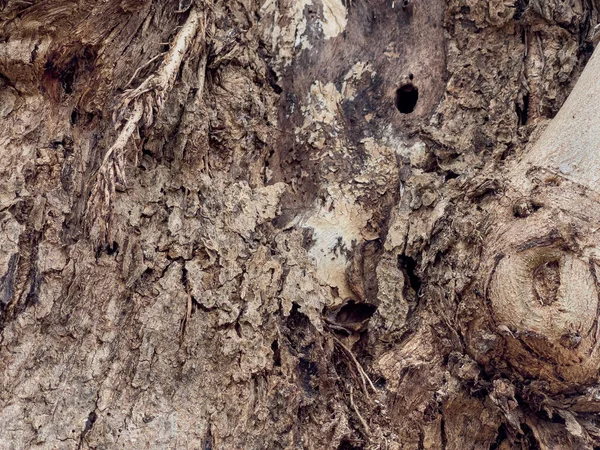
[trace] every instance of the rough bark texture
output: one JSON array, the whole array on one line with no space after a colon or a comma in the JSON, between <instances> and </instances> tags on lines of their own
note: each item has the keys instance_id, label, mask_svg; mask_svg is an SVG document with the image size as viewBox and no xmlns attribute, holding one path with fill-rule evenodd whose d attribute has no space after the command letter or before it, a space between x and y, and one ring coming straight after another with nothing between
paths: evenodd
<instances>
[{"instance_id":1,"label":"rough bark texture","mask_svg":"<svg viewBox=\"0 0 600 450\"><path fill-rule=\"evenodd\" d=\"M403 0L303 0L171 1L161 0L0 1L0 416L2 449L196 448L201 449L600 449L600 401L598 337L598 179L572 166L552 166L569 149L548 148L549 137L529 148L566 99L591 55L600 6L595 0Z\"/></svg>"}]
</instances>

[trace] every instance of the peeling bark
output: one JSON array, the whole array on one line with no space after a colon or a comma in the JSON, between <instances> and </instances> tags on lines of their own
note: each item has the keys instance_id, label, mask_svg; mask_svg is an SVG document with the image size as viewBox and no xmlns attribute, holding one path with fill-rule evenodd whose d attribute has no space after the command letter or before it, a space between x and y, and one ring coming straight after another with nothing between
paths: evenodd
<instances>
[{"instance_id":1,"label":"peeling bark","mask_svg":"<svg viewBox=\"0 0 600 450\"><path fill-rule=\"evenodd\" d=\"M405 449L593 449L600 446L598 376L598 201L597 197L598 53L591 57L599 18L597 2L433 0L176 1L140 0L0 2L0 142L4 164L0 164L0 448Z\"/></svg>"}]
</instances>

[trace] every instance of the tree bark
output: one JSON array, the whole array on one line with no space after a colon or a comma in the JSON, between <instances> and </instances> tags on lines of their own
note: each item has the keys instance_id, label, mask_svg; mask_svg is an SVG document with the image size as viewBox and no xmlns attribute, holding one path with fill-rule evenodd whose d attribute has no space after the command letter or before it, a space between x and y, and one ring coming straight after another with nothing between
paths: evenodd
<instances>
[{"instance_id":1,"label":"tree bark","mask_svg":"<svg viewBox=\"0 0 600 450\"><path fill-rule=\"evenodd\" d=\"M598 236L600 55L592 53L599 8L597 1L354 0L124 1L0 1L0 146L0 401L0 449L196 448L201 449L600 449Z\"/></svg>"}]
</instances>

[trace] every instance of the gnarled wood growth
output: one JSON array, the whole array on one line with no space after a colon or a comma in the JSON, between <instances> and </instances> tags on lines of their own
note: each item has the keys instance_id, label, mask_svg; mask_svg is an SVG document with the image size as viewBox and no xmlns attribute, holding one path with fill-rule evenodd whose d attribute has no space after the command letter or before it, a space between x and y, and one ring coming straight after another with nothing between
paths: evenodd
<instances>
[{"instance_id":1,"label":"gnarled wood growth","mask_svg":"<svg viewBox=\"0 0 600 450\"><path fill-rule=\"evenodd\" d=\"M598 384L600 371L598 253L600 209L598 193L597 158L599 120L597 95L600 90L600 54L595 52L563 107L524 156L507 168L505 198L515 200L497 209L492 227L483 246L477 295L466 298L481 305L483 314L464 332L469 353L488 370L503 374L522 387L528 413L542 411L554 420L565 421L565 429L540 423L538 418L526 418L542 448L591 448L598 438L595 415L598 406L595 394ZM502 338L500 342L481 332L485 327Z\"/></svg>"},{"instance_id":2,"label":"gnarled wood growth","mask_svg":"<svg viewBox=\"0 0 600 450\"><path fill-rule=\"evenodd\" d=\"M598 204L598 167L596 155L599 141L597 130L600 123L596 93L600 91L600 55L594 54L567 101L526 155L507 172L512 195L520 195L521 209L518 219L499 223L495 232L491 233L483 254L490 277L485 288L491 319L504 337L507 347L503 356L513 369L528 376L548 383L547 388L550 392L570 391L597 383L600 368L598 311L600 294L597 275L598 251L598 222L600 215Z\"/></svg>"}]
</instances>

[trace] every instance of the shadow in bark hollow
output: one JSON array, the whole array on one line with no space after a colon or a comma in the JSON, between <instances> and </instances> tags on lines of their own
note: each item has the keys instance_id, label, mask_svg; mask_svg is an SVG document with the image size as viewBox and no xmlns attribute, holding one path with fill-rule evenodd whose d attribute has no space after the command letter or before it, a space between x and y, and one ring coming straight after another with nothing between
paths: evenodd
<instances>
[{"instance_id":1,"label":"shadow in bark hollow","mask_svg":"<svg viewBox=\"0 0 600 450\"><path fill-rule=\"evenodd\" d=\"M405 114L409 114L413 112L416 106L418 100L419 94L418 88L411 83L409 83L402 86L396 90L396 96L395 103L396 107L401 113Z\"/></svg>"},{"instance_id":2,"label":"shadow in bark hollow","mask_svg":"<svg viewBox=\"0 0 600 450\"><path fill-rule=\"evenodd\" d=\"M43 89L54 101L59 101L61 94L61 90L64 94L69 95L73 93L76 80L79 72L91 72L97 56L96 50L90 46L77 46L54 51L47 60L44 66L44 73L41 81Z\"/></svg>"},{"instance_id":3,"label":"shadow in bark hollow","mask_svg":"<svg viewBox=\"0 0 600 450\"><path fill-rule=\"evenodd\" d=\"M0 331L4 313L4 308L9 304L13 297L15 292L15 277L16 277L19 255L15 253L10 257L6 273L0 278Z\"/></svg>"},{"instance_id":4,"label":"shadow in bark hollow","mask_svg":"<svg viewBox=\"0 0 600 450\"><path fill-rule=\"evenodd\" d=\"M408 279L409 283L409 287L413 289L416 295L418 294L421 288L422 284L421 278L416 274L417 262L415 259L406 255L398 255L398 266L406 275Z\"/></svg>"},{"instance_id":5,"label":"shadow in bark hollow","mask_svg":"<svg viewBox=\"0 0 600 450\"><path fill-rule=\"evenodd\" d=\"M273 353L273 363L274 367L281 367L281 353L279 347L279 343L277 339L276 339L272 342L271 347L271 349Z\"/></svg>"},{"instance_id":6,"label":"shadow in bark hollow","mask_svg":"<svg viewBox=\"0 0 600 450\"><path fill-rule=\"evenodd\" d=\"M214 446L212 433L209 425L206 433L204 437L202 446L202 450L213 450Z\"/></svg>"},{"instance_id":7,"label":"shadow in bark hollow","mask_svg":"<svg viewBox=\"0 0 600 450\"><path fill-rule=\"evenodd\" d=\"M347 299L345 303L338 307L328 311L324 310L325 321L332 331L347 336L354 334L362 334L366 329L369 321L377 309L377 306L364 302L357 302L352 299Z\"/></svg>"},{"instance_id":8,"label":"shadow in bark hollow","mask_svg":"<svg viewBox=\"0 0 600 450\"><path fill-rule=\"evenodd\" d=\"M495 442L491 444L489 450L499 450L502 444L507 438L506 428L504 424L502 424L498 429L498 433Z\"/></svg>"},{"instance_id":9,"label":"shadow in bark hollow","mask_svg":"<svg viewBox=\"0 0 600 450\"><path fill-rule=\"evenodd\" d=\"M522 437L521 442L524 448L532 450L542 450L532 430L529 426L525 424L521 424L521 427L524 433Z\"/></svg>"},{"instance_id":10,"label":"shadow in bark hollow","mask_svg":"<svg viewBox=\"0 0 600 450\"><path fill-rule=\"evenodd\" d=\"M348 439L342 439L342 440L337 448L337 450L362 450L365 448L363 444L359 442Z\"/></svg>"},{"instance_id":11,"label":"shadow in bark hollow","mask_svg":"<svg viewBox=\"0 0 600 450\"><path fill-rule=\"evenodd\" d=\"M285 342L287 349L297 360L297 369L301 386L303 390L308 397L313 397L317 395L319 391L319 384L318 380L322 374L319 365L319 361L323 360L323 354L320 350L319 346L315 342L315 330L307 316L299 311L299 307L295 302L291 311L282 328L283 335L286 337ZM276 350L281 353L278 342L275 348L271 347L274 351L274 358L276 358Z\"/></svg>"},{"instance_id":12,"label":"shadow in bark hollow","mask_svg":"<svg viewBox=\"0 0 600 450\"><path fill-rule=\"evenodd\" d=\"M373 305L366 303L357 303L352 300L350 300L340 308L336 316L337 321L341 323L351 323L362 322L372 317L377 308Z\"/></svg>"},{"instance_id":13,"label":"shadow in bark hollow","mask_svg":"<svg viewBox=\"0 0 600 450\"><path fill-rule=\"evenodd\" d=\"M522 97L522 102L517 102L516 107L516 111L520 127L521 126L526 125L528 120L528 112L530 100L530 96L531 95L527 94Z\"/></svg>"}]
</instances>

